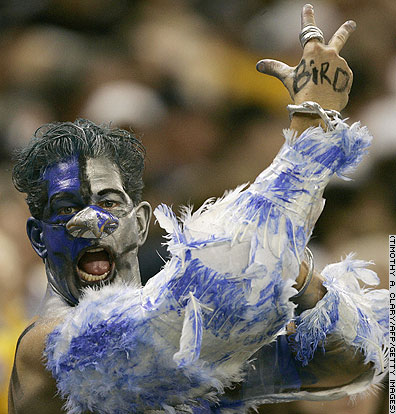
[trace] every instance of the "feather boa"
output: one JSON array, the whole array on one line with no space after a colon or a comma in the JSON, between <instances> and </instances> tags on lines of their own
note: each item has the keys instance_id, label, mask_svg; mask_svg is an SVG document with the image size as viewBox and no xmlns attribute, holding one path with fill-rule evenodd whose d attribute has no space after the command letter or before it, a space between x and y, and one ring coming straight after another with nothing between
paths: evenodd
<instances>
[{"instance_id":1,"label":"feather boa","mask_svg":"<svg viewBox=\"0 0 396 414\"><path fill-rule=\"evenodd\" d=\"M255 351L276 339L293 316L294 305L289 299L297 292L292 286L298 273L304 249L309 239L313 226L323 207L322 192L333 173L344 174L356 166L367 149L371 138L366 130L355 124L350 128L341 121L335 131L324 133L321 128L308 129L298 138L290 132L285 132L286 142L271 166L261 174L252 185L240 187L216 201L210 200L194 213L189 209L184 210L182 219L178 220L170 209L162 205L154 211L159 224L168 232L167 243L171 258L164 268L141 289L117 283L95 290L87 290L77 307L71 309L64 322L49 335L46 348L48 367L56 378L59 391L66 399L66 408L70 414L92 411L99 414L142 412L205 412L231 382L242 380L244 364ZM336 296L329 294L328 309L335 307ZM372 359L372 350L365 341L364 349ZM318 330L317 341L324 336ZM303 334L304 322L299 328Z\"/></svg>"}]
</instances>

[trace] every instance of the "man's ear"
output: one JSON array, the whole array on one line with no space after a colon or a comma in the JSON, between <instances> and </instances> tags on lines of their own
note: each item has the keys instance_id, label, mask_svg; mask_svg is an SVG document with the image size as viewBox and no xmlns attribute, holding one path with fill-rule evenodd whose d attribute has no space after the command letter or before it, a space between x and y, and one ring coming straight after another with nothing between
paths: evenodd
<instances>
[{"instance_id":1,"label":"man's ear","mask_svg":"<svg viewBox=\"0 0 396 414\"><path fill-rule=\"evenodd\" d=\"M143 201L135 207L135 211L137 220L138 230L138 247L142 246L146 240L148 233L149 225L152 213L151 205L147 201Z\"/></svg>"},{"instance_id":2,"label":"man's ear","mask_svg":"<svg viewBox=\"0 0 396 414\"><path fill-rule=\"evenodd\" d=\"M36 253L43 259L45 259L47 255L47 250L43 240L43 233L42 224L40 220L30 217L27 221L27 233L32 246Z\"/></svg>"}]
</instances>

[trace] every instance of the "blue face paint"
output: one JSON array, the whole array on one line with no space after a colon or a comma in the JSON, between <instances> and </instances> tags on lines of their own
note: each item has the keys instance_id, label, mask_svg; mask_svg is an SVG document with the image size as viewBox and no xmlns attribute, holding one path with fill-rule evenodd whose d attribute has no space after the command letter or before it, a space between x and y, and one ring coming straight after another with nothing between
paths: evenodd
<instances>
[{"instance_id":1,"label":"blue face paint","mask_svg":"<svg viewBox=\"0 0 396 414\"><path fill-rule=\"evenodd\" d=\"M48 184L48 200L44 215L44 219L42 223L43 229L43 241L47 249L46 266L47 274L49 281L55 290L59 293L69 302L77 303L78 301L80 286L75 270L76 263L79 255L82 250L90 246L91 241L86 239L74 238L67 231L65 226L53 225L51 224L65 224L72 216L72 214L65 214L71 209L76 211L83 207L83 202L80 189L81 189L78 157L72 157L47 168L44 177Z\"/></svg>"},{"instance_id":2,"label":"blue face paint","mask_svg":"<svg viewBox=\"0 0 396 414\"><path fill-rule=\"evenodd\" d=\"M43 177L48 183L48 199L44 214L46 221L51 223L66 222L72 216L72 212L68 215L68 210L74 210L84 205L80 192L81 186L79 170L79 162L77 156L73 156L47 168Z\"/></svg>"}]
</instances>

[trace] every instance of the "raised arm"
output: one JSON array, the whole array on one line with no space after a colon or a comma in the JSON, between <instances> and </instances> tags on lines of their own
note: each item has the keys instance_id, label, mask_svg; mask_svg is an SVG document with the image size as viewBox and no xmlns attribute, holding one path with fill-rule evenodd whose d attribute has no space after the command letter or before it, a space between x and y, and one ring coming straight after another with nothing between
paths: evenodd
<instances>
[{"instance_id":1,"label":"raised arm","mask_svg":"<svg viewBox=\"0 0 396 414\"><path fill-rule=\"evenodd\" d=\"M219 265L219 258L231 256L224 253L212 255L213 260L206 254L208 249L202 251L208 266L235 274L246 265L259 258L252 249L242 251L241 246L256 230L262 250L272 251L277 258L287 242L295 256L283 261L287 266L285 277L297 278L295 287L299 290L304 283L307 267L299 265L303 258L303 251L307 243L314 225L322 210L324 202L322 198L323 190L334 173L341 175L350 171L358 164L365 153L371 138L365 128L361 128L355 123L351 128L333 113L327 126L318 113L307 114L302 106L307 101L313 101L326 110L341 111L347 103L353 75L345 60L338 55L356 25L352 20L341 25L326 46L320 31L316 26L312 5L305 5L302 11L301 19L303 55L299 64L293 68L282 62L266 59L262 60L256 65L259 71L279 78L287 88L294 104L290 130L285 133L286 143L270 167L260 174L252 185L243 190L239 189L213 204L208 202L191 217L188 213L183 223L184 234L181 238L171 212L165 207L156 211L159 222L171 235L170 250L176 255L183 255L187 248L191 246L191 254L201 258L201 246L212 246L216 252L221 252L216 246L229 240L239 260L229 260L229 266ZM284 219L289 230L288 241L283 238L286 232L270 230L278 227ZM312 305L312 294L308 302ZM318 126L322 128L305 130ZM268 263L267 255L263 262ZM325 290L321 288L322 296Z\"/></svg>"},{"instance_id":2,"label":"raised arm","mask_svg":"<svg viewBox=\"0 0 396 414\"><path fill-rule=\"evenodd\" d=\"M356 23L351 20L344 23L334 34L326 46L323 34L317 26L314 15L313 5L307 4L302 8L301 17L301 26L300 41L303 48L303 55L298 65L291 67L285 63L270 59L260 60L257 64L257 71L278 78L286 87L294 104L298 106L308 101L315 102L325 109L339 112L344 109L348 101L353 79L353 74L346 61L339 54L347 41L350 35L356 29ZM322 126L325 130L328 126L318 114L297 112L291 113L290 129L300 134L308 128ZM320 276L315 272L313 277L319 281L311 284L306 295L296 301L301 307L310 308L326 293L322 285ZM299 290L303 285L308 269L306 265L301 266L295 287Z\"/></svg>"},{"instance_id":3,"label":"raised arm","mask_svg":"<svg viewBox=\"0 0 396 414\"><path fill-rule=\"evenodd\" d=\"M328 266L321 275L314 270L312 279L307 283L308 265L303 263L295 285L299 291L304 284L304 294L291 299L298 305L296 320L287 326L287 335L279 336L273 345L263 347L255 356L257 360L242 387L240 398L250 402L290 401L296 399L306 399L315 400L340 398L344 396L362 392L371 385L380 382L387 371L388 324L387 319L387 292L383 290L375 291L360 289L358 279L368 285L376 285L379 281L374 273L366 268L370 263L359 260L355 261L350 255L344 262ZM344 23L333 36L328 45L324 44L320 33L316 31L312 5L305 5L302 12L302 39L307 32L319 37L308 41L304 47L303 58L295 68L280 62L266 59L259 62L257 67L259 71L279 78L287 88L293 101L297 106L306 101L316 101L322 108L339 111L345 107L352 82L352 74L346 62L338 54L356 25L352 20ZM319 115L296 113L292 116L290 128L303 135L306 128L320 125L326 129L337 124L327 125ZM315 352L318 346L322 351Z\"/></svg>"}]
</instances>

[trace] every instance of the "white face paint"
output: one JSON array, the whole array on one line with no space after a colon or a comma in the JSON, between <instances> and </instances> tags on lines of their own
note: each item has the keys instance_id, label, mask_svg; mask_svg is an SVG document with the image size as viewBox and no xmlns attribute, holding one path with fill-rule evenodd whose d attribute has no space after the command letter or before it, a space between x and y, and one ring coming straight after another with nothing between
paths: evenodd
<instances>
[{"instance_id":1,"label":"white face paint","mask_svg":"<svg viewBox=\"0 0 396 414\"><path fill-rule=\"evenodd\" d=\"M117 229L105 238L96 240L95 246L102 248L109 254L114 271L113 279L116 277L126 281L130 281L140 287L140 275L137 256L138 247L142 242L135 210L131 199L125 191L123 187L122 180L117 166L106 158L87 159L84 174L84 186L87 193L85 197L89 198L89 205L96 205L109 212L120 219ZM94 269L95 264L91 265Z\"/></svg>"}]
</instances>

